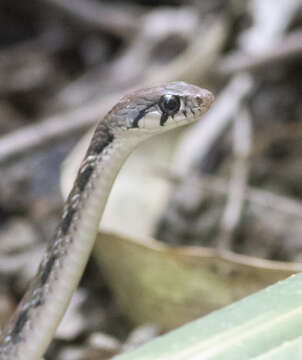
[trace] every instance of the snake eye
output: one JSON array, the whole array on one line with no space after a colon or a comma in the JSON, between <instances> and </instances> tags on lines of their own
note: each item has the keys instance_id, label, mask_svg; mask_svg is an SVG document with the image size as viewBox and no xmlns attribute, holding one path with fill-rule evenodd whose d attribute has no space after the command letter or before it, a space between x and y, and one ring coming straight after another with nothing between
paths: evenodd
<instances>
[{"instance_id":1,"label":"snake eye","mask_svg":"<svg viewBox=\"0 0 302 360\"><path fill-rule=\"evenodd\" d=\"M162 95L159 101L159 106L162 112L165 114L172 116L176 113L177 113L180 107L180 100L178 96L169 94L167 95Z\"/></svg>"}]
</instances>

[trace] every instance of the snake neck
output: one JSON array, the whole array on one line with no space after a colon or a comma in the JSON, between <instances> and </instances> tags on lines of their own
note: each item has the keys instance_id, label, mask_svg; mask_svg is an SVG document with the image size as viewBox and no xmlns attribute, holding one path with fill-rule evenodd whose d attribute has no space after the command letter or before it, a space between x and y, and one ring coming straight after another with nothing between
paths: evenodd
<instances>
[{"instance_id":1,"label":"snake neck","mask_svg":"<svg viewBox=\"0 0 302 360\"><path fill-rule=\"evenodd\" d=\"M61 220L54 238L49 243L36 275L8 325L2 334L0 342L0 360L39 360L49 344L77 286L92 249L107 199L116 176L123 163L133 149L142 139L115 138L102 122L97 128L85 157L82 163L70 194L65 203Z\"/></svg>"}]
</instances>

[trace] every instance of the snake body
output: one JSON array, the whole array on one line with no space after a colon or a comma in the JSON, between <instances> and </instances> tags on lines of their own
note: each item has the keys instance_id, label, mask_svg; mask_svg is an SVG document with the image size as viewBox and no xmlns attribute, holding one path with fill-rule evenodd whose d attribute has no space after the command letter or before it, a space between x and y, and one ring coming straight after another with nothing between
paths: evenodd
<instances>
[{"instance_id":1,"label":"snake body","mask_svg":"<svg viewBox=\"0 0 302 360\"><path fill-rule=\"evenodd\" d=\"M166 84L136 91L122 98L104 118L98 124L86 154L81 164L72 189L65 203L61 219L55 235L48 245L41 262L37 273L11 319L1 334L0 345L0 360L39 360L49 344L77 286L89 257L108 196L116 176L122 164L130 153L139 143L156 134L193 122L209 109L214 97L209 91L181 82L172 82Z\"/></svg>"}]
</instances>

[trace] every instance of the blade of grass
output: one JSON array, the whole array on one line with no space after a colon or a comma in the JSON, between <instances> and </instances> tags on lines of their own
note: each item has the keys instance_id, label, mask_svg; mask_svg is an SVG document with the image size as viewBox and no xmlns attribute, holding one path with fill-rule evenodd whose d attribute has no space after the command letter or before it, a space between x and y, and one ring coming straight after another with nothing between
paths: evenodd
<instances>
[{"instance_id":1,"label":"blade of grass","mask_svg":"<svg viewBox=\"0 0 302 360\"><path fill-rule=\"evenodd\" d=\"M186 359L195 360L202 359L221 360L270 359L270 353L274 355L290 350L294 346L301 348L299 339L302 334L302 273L291 277L284 281L280 282L223 309L215 312L201 319L184 326L149 343L132 352L116 357L115 360L182 360ZM283 347L288 343L292 343L292 347L288 346L288 350ZM280 355L278 359L294 358Z\"/></svg>"}]
</instances>

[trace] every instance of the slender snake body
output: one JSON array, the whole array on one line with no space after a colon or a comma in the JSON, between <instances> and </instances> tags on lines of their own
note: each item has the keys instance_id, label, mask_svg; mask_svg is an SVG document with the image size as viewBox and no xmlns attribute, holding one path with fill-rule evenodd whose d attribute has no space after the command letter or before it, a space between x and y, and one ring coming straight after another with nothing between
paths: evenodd
<instances>
[{"instance_id":1,"label":"slender snake body","mask_svg":"<svg viewBox=\"0 0 302 360\"><path fill-rule=\"evenodd\" d=\"M11 319L1 334L0 345L0 360L39 360L49 344L77 286L92 249L100 220L111 188L117 174L122 164L133 149L141 142L154 135L195 121L208 110L214 98L210 92L201 88L181 82L172 82L166 84L134 92L122 98L118 103L98 124L86 154L82 162L72 189L65 203L61 220L54 237L49 243L41 262L37 273Z\"/></svg>"}]
</instances>

